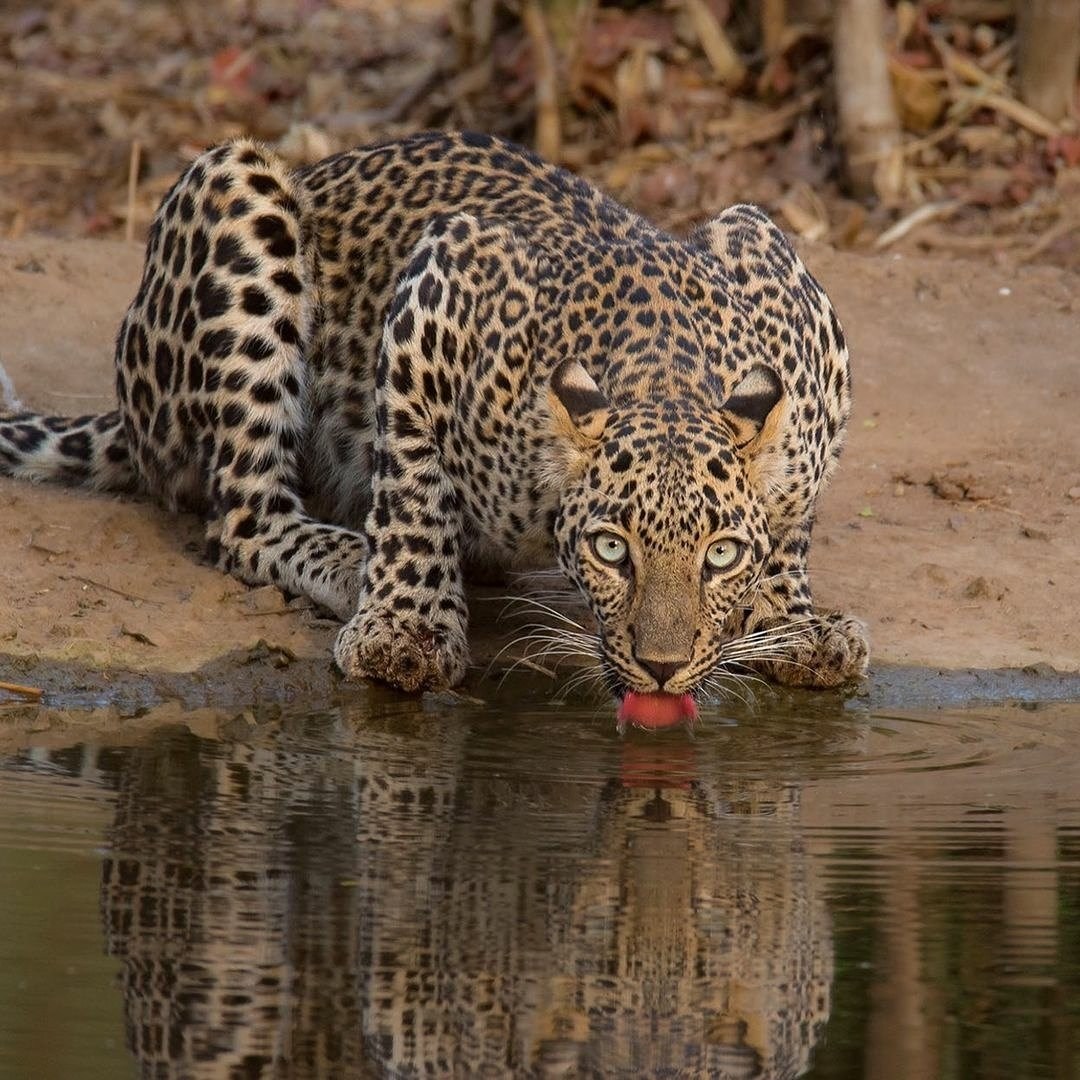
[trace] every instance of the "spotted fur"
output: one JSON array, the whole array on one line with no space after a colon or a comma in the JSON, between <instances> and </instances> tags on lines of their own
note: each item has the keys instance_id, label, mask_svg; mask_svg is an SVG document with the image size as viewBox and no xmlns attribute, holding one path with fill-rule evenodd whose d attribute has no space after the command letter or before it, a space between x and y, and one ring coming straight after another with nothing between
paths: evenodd
<instances>
[{"instance_id":1,"label":"spotted fur","mask_svg":"<svg viewBox=\"0 0 1080 1080\"><path fill-rule=\"evenodd\" d=\"M462 566L471 558L518 568L557 561L593 609L606 681L613 692L698 692L718 668L749 664L786 683L833 686L864 673L867 647L860 623L813 610L806 563L815 503L839 450L849 408L848 362L842 331L829 301L776 227L754 207L735 206L686 240L673 238L571 175L506 142L485 136L430 133L345 153L292 173L269 149L244 139L212 150L193 163L165 198L151 229L143 280L117 335L117 411L73 419L20 414L0 420L0 469L28 478L59 477L106 489L140 489L205 515L211 557L241 580L304 594L347 620L334 651L342 671L412 689L458 683L468 664ZM599 532L623 538L628 557L617 567L595 557ZM704 554L718 538L735 542L738 562L716 572Z\"/></svg>"}]
</instances>

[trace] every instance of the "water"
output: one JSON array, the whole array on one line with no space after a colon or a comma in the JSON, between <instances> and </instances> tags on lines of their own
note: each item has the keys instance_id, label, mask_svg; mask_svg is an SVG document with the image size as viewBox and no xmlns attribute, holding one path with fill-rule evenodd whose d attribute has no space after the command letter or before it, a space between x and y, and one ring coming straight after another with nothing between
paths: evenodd
<instances>
[{"instance_id":1,"label":"water","mask_svg":"<svg viewBox=\"0 0 1080 1080\"><path fill-rule=\"evenodd\" d=\"M695 733L617 736L610 716L513 691L494 704L419 703L372 693L353 706L315 713L262 711L138 717L14 736L12 707L0 713L0 942L0 1078L22 1078L462 1076L615 1077L1015 1078L1080 1076L1080 755L1075 752L1078 705L875 716L824 695L706 717Z\"/></svg>"}]
</instances>

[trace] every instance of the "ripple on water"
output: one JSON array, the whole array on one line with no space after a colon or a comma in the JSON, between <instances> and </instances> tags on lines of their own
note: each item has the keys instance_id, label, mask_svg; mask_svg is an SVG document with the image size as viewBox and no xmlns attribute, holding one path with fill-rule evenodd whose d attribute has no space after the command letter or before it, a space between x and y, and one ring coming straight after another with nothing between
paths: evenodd
<instances>
[{"instance_id":1,"label":"ripple on water","mask_svg":"<svg viewBox=\"0 0 1080 1080\"><path fill-rule=\"evenodd\" d=\"M142 730L127 747L26 751L0 761L0 906L9 934L0 937L0 1074L122 1076L115 1045L147 1075L211 1077L266 1061L263 1075L285 1075L323 1053L326 1075L600 1075L815 1077L885 1076L889 1059L929 1080L977 1053L985 1075L1052 1075L1061 1040L1074 1040L1080 971L1080 772L1071 748L1076 708L874 715L825 695L706 710L694 731L615 734L613 709L546 703L543 694L522 690L482 703L433 696L422 703L375 692L350 706L311 714L274 710L192 717L190 726ZM1064 1032L1049 1050L1037 1032Z\"/></svg>"}]
</instances>

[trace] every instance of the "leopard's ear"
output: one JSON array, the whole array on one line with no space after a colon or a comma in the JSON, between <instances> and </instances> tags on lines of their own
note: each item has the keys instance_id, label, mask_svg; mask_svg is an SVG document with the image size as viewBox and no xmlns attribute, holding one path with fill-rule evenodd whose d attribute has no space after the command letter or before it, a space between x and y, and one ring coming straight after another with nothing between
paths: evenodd
<instances>
[{"instance_id":1,"label":"leopard's ear","mask_svg":"<svg viewBox=\"0 0 1080 1080\"><path fill-rule=\"evenodd\" d=\"M555 433L581 450L591 449L599 442L610 415L609 403L593 379L578 361L568 358L560 363L551 374L548 386L548 405Z\"/></svg>"},{"instance_id":2,"label":"leopard's ear","mask_svg":"<svg viewBox=\"0 0 1080 1080\"><path fill-rule=\"evenodd\" d=\"M773 441L773 436L782 425L787 411L787 400L780 377L770 368L763 364L755 364L731 393L722 407L723 414L733 432L735 445L752 453L757 449Z\"/></svg>"}]
</instances>

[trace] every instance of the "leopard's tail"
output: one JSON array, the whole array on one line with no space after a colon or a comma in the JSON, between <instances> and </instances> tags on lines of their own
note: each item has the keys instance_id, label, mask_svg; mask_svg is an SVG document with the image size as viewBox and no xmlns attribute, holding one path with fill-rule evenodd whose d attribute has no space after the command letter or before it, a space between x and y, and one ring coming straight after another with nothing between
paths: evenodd
<instances>
[{"instance_id":1,"label":"leopard's tail","mask_svg":"<svg viewBox=\"0 0 1080 1080\"><path fill-rule=\"evenodd\" d=\"M6 412L0 407L0 474L31 480L53 480L110 491L131 491L136 485L136 476L131 463L126 432L119 411L74 417L47 416L30 412Z\"/></svg>"}]
</instances>

